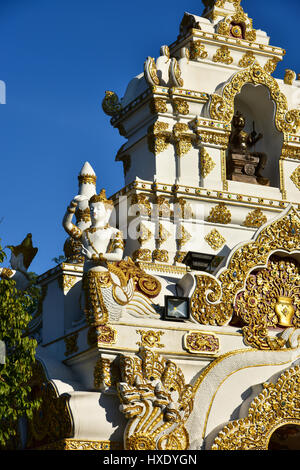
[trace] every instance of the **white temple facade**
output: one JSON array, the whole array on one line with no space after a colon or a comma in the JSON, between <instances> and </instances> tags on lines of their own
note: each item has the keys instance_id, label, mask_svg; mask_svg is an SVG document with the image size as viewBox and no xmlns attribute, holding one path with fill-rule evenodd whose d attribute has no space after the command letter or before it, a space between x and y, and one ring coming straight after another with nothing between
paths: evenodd
<instances>
[{"instance_id":1,"label":"white temple facade","mask_svg":"<svg viewBox=\"0 0 300 470\"><path fill-rule=\"evenodd\" d=\"M107 90L101 106L125 140L115 159L124 165L124 187L107 199L94 169L86 161L79 174L64 221L66 231L65 262L39 276L42 299L31 325L31 334L38 338L37 365L34 380L35 390L43 399L42 409L23 432L24 447L28 449L155 450L257 450L282 448L299 449L300 415L299 409L300 247L300 80L294 71L287 69L284 80L275 79L274 73L278 62L284 60L285 50L270 44L269 36L255 26L243 9L240 0L205 0L202 16L184 13L176 40L168 46L162 45L158 58L148 57L141 66L141 74L131 80L122 99ZM91 211L100 205L110 206L110 222L102 226Z\"/></svg>"}]
</instances>

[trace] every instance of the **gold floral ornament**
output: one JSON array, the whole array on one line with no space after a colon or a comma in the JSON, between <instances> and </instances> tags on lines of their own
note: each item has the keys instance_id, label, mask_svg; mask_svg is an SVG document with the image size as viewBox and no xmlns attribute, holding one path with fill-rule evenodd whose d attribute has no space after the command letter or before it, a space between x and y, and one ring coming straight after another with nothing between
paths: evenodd
<instances>
[{"instance_id":1,"label":"gold floral ornament","mask_svg":"<svg viewBox=\"0 0 300 470\"><path fill-rule=\"evenodd\" d=\"M148 147L151 153L157 155L167 149L170 142L170 137L171 133L168 130L169 125L165 122L157 121L148 128Z\"/></svg>"},{"instance_id":2,"label":"gold floral ornament","mask_svg":"<svg viewBox=\"0 0 300 470\"><path fill-rule=\"evenodd\" d=\"M142 246L148 242L149 241L150 241L153 235L151 231L149 229L145 224L141 223L139 226L139 229L140 235L138 239L139 242L141 246Z\"/></svg>"},{"instance_id":3,"label":"gold floral ornament","mask_svg":"<svg viewBox=\"0 0 300 470\"><path fill-rule=\"evenodd\" d=\"M249 212L246 217L244 222L243 223L244 226L249 227L254 227L258 228L267 222L267 217L263 214L262 210L257 208L252 211Z\"/></svg>"},{"instance_id":4,"label":"gold floral ornament","mask_svg":"<svg viewBox=\"0 0 300 470\"><path fill-rule=\"evenodd\" d=\"M239 66L245 68L250 66L257 61L256 60L254 53L251 51L249 51L245 53L242 58L239 62Z\"/></svg>"},{"instance_id":5,"label":"gold floral ornament","mask_svg":"<svg viewBox=\"0 0 300 470\"><path fill-rule=\"evenodd\" d=\"M200 323L214 325L227 325L233 316L236 297L244 288L246 280L252 271L260 266L265 266L271 254L283 250L288 254L300 249L300 218L296 210L291 205L274 221L258 230L251 241L243 244L234 249L228 259L225 267L220 270L217 276L200 275L196 276L197 285L191 299L191 314L196 321ZM261 323L255 321L248 326L248 339L252 331L252 342L264 349L281 349L283 345L280 339L270 338L264 318ZM263 341L259 342L261 337Z\"/></svg>"},{"instance_id":6,"label":"gold floral ornament","mask_svg":"<svg viewBox=\"0 0 300 470\"><path fill-rule=\"evenodd\" d=\"M243 10L241 6L237 3L235 3L235 7L236 11L233 15L229 15L223 20L218 24L217 33L224 36L233 37L237 39L244 39L252 42L256 41L256 32L253 28L253 22Z\"/></svg>"},{"instance_id":7,"label":"gold floral ornament","mask_svg":"<svg viewBox=\"0 0 300 470\"><path fill-rule=\"evenodd\" d=\"M300 166L297 167L297 168L292 174L290 178L297 188L299 191L300 189Z\"/></svg>"},{"instance_id":8,"label":"gold floral ornament","mask_svg":"<svg viewBox=\"0 0 300 470\"><path fill-rule=\"evenodd\" d=\"M275 117L275 124L278 131L286 133L296 133L300 126L300 110L296 109L292 110L288 110L288 102L286 97L281 91L277 81L258 64L256 63L246 69L236 73L225 85L222 92L222 96L218 94L212 94L209 106L210 118L223 121L230 125L234 114L234 102L236 95L240 93L245 84L250 83L257 85L261 84L265 86L269 89L271 99L275 102L276 106Z\"/></svg>"},{"instance_id":9,"label":"gold floral ornament","mask_svg":"<svg viewBox=\"0 0 300 470\"><path fill-rule=\"evenodd\" d=\"M228 47L226 46L221 46L216 52L216 53L213 57L213 61L216 62L218 62L230 65L233 61L233 59L230 55L230 52Z\"/></svg>"},{"instance_id":10,"label":"gold floral ornament","mask_svg":"<svg viewBox=\"0 0 300 470\"><path fill-rule=\"evenodd\" d=\"M193 135L189 132L189 128L187 124L185 123L176 123L173 127L172 139L175 143L176 154L180 157L188 153L192 146Z\"/></svg>"},{"instance_id":11,"label":"gold floral ornament","mask_svg":"<svg viewBox=\"0 0 300 470\"><path fill-rule=\"evenodd\" d=\"M212 158L210 156L206 149L203 146L200 151L200 160L201 172L201 176L204 178L208 176L215 167L216 165Z\"/></svg>"},{"instance_id":12,"label":"gold floral ornament","mask_svg":"<svg viewBox=\"0 0 300 470\"><path fill-rule=\"evenodd\" d=\"M160 343L160 337L165 333L161 331L147 330L148 331L142 330L136 330L137 333L141 335L141 341L137 342L137 345L142 346L144 346L150 348L156 347L157 348L163 348L164 346L165 345Z\"/></svg>"},{"instance_id":13,"label":"gold floral ornament","mask_svg":"<svg viewBox=\"0 0 300 470\"><path fill-rule=\"evenodd\" d=\"M156 64L154 58L150 57L148 57L145 62L144 65L144 75L147 82L152 86L159 85L160 81L157 75L157 71Z\"/></svg>"},{"instance_id":14,"label":"gold floral ornament","mask_svg":"<svg viewBox=\"0 0 300 470\"><path fill-rule=\"evenodd\" d=\"M207 234L204 238L207 243L215 250L219 250L226 242L226 239L219 233L217 229L213 229L212 231Z\"/></svg>"},{"instance_id":15,"label":"gold floral ornament","mask_svg":"<svg viewBox=\"0 0 300 470\"><path fill-rule=\"evenodd\" d=\"M278 327L292 327L299 328L300 324L300 266L298 262L292 258L281 258L274 255L270 257L266 268L253 271L247 279L246 283L245 290L237 295L235 306L235 313L243 322L245 326L243 329L245 341L250 345L262 349L269 349L269 343L268 338L258 338L253 333L254 329L253 325L264 325L264 329Z\"/></svg>"},{"instance_id":16,"label":"gold floral ornament","mask_svg":"<svg viewBox=\"0 0 300 470\"><path fill-rule=\"evenodd\" d=\"M211 449L214 450L268 450L269 440L276 429L287 424L293 424L300 425L299 389L300 379L300 369L298 365L286 371L281 375L276 383L264 383L262 392L252 401L247 417L235 421L229 422L217 436Z\"/></svg>"},{"instance_id":17,"label":"gold floral ornament","mask_svg":"<svg viewBox=\"0 0 300 470\"><path fill-rule=\"evenodd\" d=\"M169 254L167 250L161 249L154 249L152 255L154 261L158 261L160 262L167 263L169 259Z\"/></svg>"},{"instance_id":18,"label":"gold floral ornament","mask_svg":"<svg viewBox=\"0 0 300 470\"><path fill-rule=\"evenodd\" d=\"M114 116L114 115L119 113L122 109L122 106L116 93L115 93L111 91L105 91L105 96L102 102L102 108L105 113L110 116Z\"/></svg>"},{"instance_id":19,"label":"gold floral ornament","mask_svg":"<svg viewBox=\"0 0 300 470\"><path fill-rule=\"evenodd\" d=\"M193 331L189 331L184 337L184 347L191 353L198 354L196 353L212 354L216 354L219 350L219 340L216 335L212 334L206 334L201 332Z\"/></svg>"},{"instance_id":20,"label":"gold floral ornament","mask_svg":"<svg viewBox=\"0 0 300 470\"><path fill-rule=\"evenodd\" d=\"M181 224L178 227L178 236L177 234L179 250L181 250L184 245L188 243L191 239L192 237L191 235L184 226L185 225Z\"/></svg>"},{"instance_id":21,"label":"gold floral ornament","mask_svg":"<svg viewBox=\"0 0 300 470\"><path fill-rule=\"evenodd\" d=\"M111 345L116 343L117 339L117 332L115 329L108 325L103 325L96 327L97 336L97 340L98 346L105 345Z\"/></svg>"},{"instance_id":22,"label":"gold floral ornament","mask_svg":"<svg viewBox=\"0 0 300 470\"><path fill-rule=\"evenodd\" d=\"M159 247L168 240L171 235L171 233L160 223L158 227L158 238L157 242Z\"/></svg>"},{"instance_id":23,"label":"gold floral ornament","mask_svg":"<svg viewBox=\"0 0 300 470\"><path fill-rule=\"evenodd\" d=\"M285 70L284 83L288 85L293 85L294 81L295 81L297 77L296 72L290 69L287 69Z\"/></svg>"},{"instance_id":24,"label":"gold floral ornament","mask_svg":"<svg viewBox=\"0 0 300 470\"><path fill-rule=\"evenodd\" d=\"M276 69L279 61L280 63L281 59L274 57L270 59L269 59L265 65L264 68L265 71L270 74L274 72Z\"/></svg>"},{"instance_id":25,"label":"gold floral ornament","mask_svg":"<svg viewBox=\"0 0 300 470\"><path fill-rule=\"evenodd\" d=\"M122 260L118 263L117 267L121 270L126 279L126 285L129 279L133 279L134 284L135 288L150 298L155 297L160 293L161 289L161 284L157 278L148 274L136 265L132 259L128 256L127 260ZM149 249L150 255L150 261L151 259L151 253Z\"/></svg>"},{"instance_id":26,"label":"gold floral ornament","mask_svg":"<svg viewBox=\"0 0 300 470\"><path fill-rule=\"evenodd\" d=\"M167 106L166 101L160 98L157 98L155 97L151 100L150 105L150 110L152 114L162 113L166 113L167 111Z\"/></svg>"},{"instance_id":27,"label":"gold floral ornament","mask_svg":"<svg viewBox=\"0 0 300 470\"><path fill-rule=\"evenodd\" d=\"M189 436L184 424L190 415L193 408L193 387L186 383L181 369L172 361L168 361L157 353L146 348L142 347L138 356L120 356L120 365L122 380L118 385L119 397L121 404L120 408L128 420L124 435L124 449L129 450L186 450L189 446Z\"/></svg>"},{"instance_id":28,"label":"gold floral ornament","mask_svg":"<svg viewBox=\"0 0 300 470\"><path fill-rule=\"evenodd\" d=\"M193 60L202 59L206 59L208 56L208 54L205 48L205 45L201 43L200 39L195 41L192 41L190 44L190 59Z\"/></svg>"},{"instance_id":29,"label":"gold floral ornament","mask_svg":"<svg viewBox=\"0 0 300 470\"><path fill-rule=\"evenodd\" d=\"M177 59L173 57L170 62L169 71L169 77L171 84L171 86L183 88L184 82L181 75L181 70L178 63Z\"/></svg>"},{"instance_id":30,"label":"gold floral ornament","mask_svg":"<svg viewBox=\"0 0 300 470\"><path fill-rule=\"evenodd\" d=\"M174 111L176 114L188 115L189 113L189 105L187 101L179 98L175 98L173 101Z\"/></svg>"},{"instance_id":31,"label":"gold floral ornament","mask_svg":"<svg viewBox=\"0 0 300 470\"><path fill-rule=\"evenodd\" d=\"M149 216L150 218L151 214L151 205L149 200L146 194L138 193L140 194L134 194L131 199L131 205L136 205L141 215Z\"/></svg>"},{"instance_id":32,"label":"gold floral ornament","mask_svg":"<svg viewBox=\"0 0 300 470\"><path fill-rule=\"evenodd\" d=\"M52 383L47 378L44 370L40 362L36 361L33 370L33 374L30 381L31 393L34 398L40 400L40 405L38 409L34 410L32 417L28 422L28 427L27 431L28 435L27 444L27 448L36 448L43 445L52 443L64 438L70 438L73 432L73 423L68 404L69 397L66 395L58 396L56 389Z\"/></svg>"},{"instance_id":33,"label":"gold floral ornament","mask_svg":"<svg viewBox=\"0 0 300 470\"><path fill-rule=\"evenodd\" d=\"M207 219L210 222L214 223L229 224L231 221L231 214L230 209L226 208L225 203L219 203L218 205L212 208L209 215Z\"/></svg>"}]
</instances>

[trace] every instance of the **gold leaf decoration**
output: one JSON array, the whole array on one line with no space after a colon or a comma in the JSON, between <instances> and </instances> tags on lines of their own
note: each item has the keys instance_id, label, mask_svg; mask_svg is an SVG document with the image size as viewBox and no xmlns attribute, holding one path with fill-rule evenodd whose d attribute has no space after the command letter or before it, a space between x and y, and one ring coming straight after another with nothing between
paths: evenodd
<instances>
[{"instance_id":1,"label":"gold leaf decoration","mask_svg":"<svg viewBox=\"0 0 300 470\"><path fill-rule=\"evenodd\" d=\"M300 189L300 166L297 167L297 168L292 174L290 178L293 182L299 191Z\"/></svg>"},{"instance_id":2,"label":"gold leaf decoration","mask_svg":"<svg viewBox=\"0 0 300 470\"><path fill-rule=\"evenodd\" d=\"M210 156L206 149L202 147L200 153L200 160L201 172L201 176L204 178L213 170L215 166L215 162L213 160Z\"/></svg>"},{"instance_id":3,"label":"gold leaf decoration","mask_svg":"<svg viewBox=\"0 0 300 470\"><path fill-rule=\"evenodd\" d=\"M251 227L255 227L257 228L261 226L267 222L267 217L263 214L262 210L258 208L248 213L244 222L243 223L244 226Z\"/></svg>"},{"instance_id":4,"label":"gold leaf decoration","mask_svg":"<svg viewBox=\"0 0 300 470\"><path fill-rule=\"evenodd\" d=\"M219 203L218 205L212 208L209 215L207 219L209 222L216 223L227 224L231 222L231 214L228 208L226 208L225 203Z\"/></svg>"},{"instance_id":5,"label":"gold leaf decoration","mask_svg":"<svg viewBox=\"0 0 300 470\"><path fill-rule=\"evenodd\" d=\"M219 250L225 243L226 241L224 237L219 233L217 229L214 229L210 232L204 237L205 241L215 250Z\"/></svg>"}]
</instances>

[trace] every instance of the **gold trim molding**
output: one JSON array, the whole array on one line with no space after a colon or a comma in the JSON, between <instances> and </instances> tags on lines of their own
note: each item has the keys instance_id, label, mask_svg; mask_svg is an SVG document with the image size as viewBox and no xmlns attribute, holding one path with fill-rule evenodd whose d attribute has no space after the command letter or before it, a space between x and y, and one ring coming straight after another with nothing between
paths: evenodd
<instances>
[{"instance_id":1,"label":"gold trim molding","mask_svg":"<svg viewBox=\"0 0 300 470\"><path fill-rule=\"evenodd\" d=\"M94 450L98 451L101 450L105 451L110 450L123 450L123 445L121 442L111 441L100 441L72 439L63 439L37 448L34 450Z\"/></svg>"}]
</instances>

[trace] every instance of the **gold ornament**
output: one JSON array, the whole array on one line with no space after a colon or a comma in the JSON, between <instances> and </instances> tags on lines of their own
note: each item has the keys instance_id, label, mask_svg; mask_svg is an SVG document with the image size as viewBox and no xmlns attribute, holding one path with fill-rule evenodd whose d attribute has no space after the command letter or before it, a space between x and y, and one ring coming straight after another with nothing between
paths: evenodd
<instances>
[{"instance_id":1,"label":"gold ornament","mask_svg":"<svg viewBox=\"0 0 300 470\"><path fill-rule=\"evenodd\" d=\"M185 123L176 123L173 127L173 134L172 136L175 142L175 144L176 154L180 157L188 153L192 146L192 143L193 137L189 132L189 128L187 124Z\"/></svg>"},{"instance_id":2,"label":"gold ornament","mask_svg":"<svg viewBox=\"0 0 300 470\"><path fill-rule=\"evenodd\" d=\"M206 59L208 56L208 54L206 50L205 49L205 45L201 43L200 39L195 41L192 41L190 44L190 59L193 60L202 59Z\"/></svg>"},{"instance_id":3,"label":"gold ornament","mask_svg":"<svg viewBox=\"0 0 300 470\"><path fill-rule=\"evenodd\" d=\"M267 328L279 326L286 327L294 326L297 329L300 325L300 278L299 263L295 260L291 258L283 258L272 255L269 260L267 267L258 270L252 271L246 281L245 289L237 295L235 306L235 312L237 316L241 318L246 326L243 329L245 339L250 346L257 347L261 349L269 349L270 344L267 336L260 337L253 334L254 328L256 331L256 325L260 326L263 331L267 331Z\"/></svg>"},{"instance_id":4,"label":"gold ornament","mask_svg":"<svg viewBox=\"0 0 300 470\"><path fill-rule=\"evenodd\" d=\"M256 62L256 59L253 52L251 51L249 51L245 53L242 58L239 62L239 66L245 68L250 66Z\"/></svg>"},{"instance_id":5,"label":"gold ornament","mask_svg":"<svg viewBox=\"0 0 300 470\"><path fill-rule=\"evenodd\" d=\"M288 85L293 85L293 83L296 79L297 75L296 74L293 70L287 69L285 70L284 83Z\"/></svg>"},{"instance_id":6,"label":"gold ornament","mask_svg":"<svg viewBox=\"0 0 300 470\"><path fill-rule=\"evenodd\" d=\"M275 71L278 64L281 60L282 59L276 58L275 57L273 58L268 60L264 67L264 69L267 73L271 74L272 73Z\"/></svg>"},{"instance_id":7,"label":"gold ornament","mask_svg":"<svg viewBox=\"0 0 300 470\"><path fill-rule=\"evenodd\" d=\"M155 249L152 254L153 260L155 260L161 262L167 263L169 259L169 255L167 250Z\"/></svg>"},{"instance_id":8,"label":"gold ornament","mask_svg":"<svg viewBox=\"0 0 300 470\"><path fill-rule=\"evenodd\" d=\"M216 354L219 350L219 340L216 335L212 334L205 334L201 332L193 331L189 331L184 337L184 347L191 353L195 354L199 353L210 354Z\"/></svg>"},{"instance_id":9,"label":"gold ornament","mask_svg":"<svg viewBox=\"0 0 300 470\"><path fill-rule=\"evenodd\" d=\"M229 65L230 64L233 62L233 58L230 56L230 52L228 47L226 46L221 46L216 52L216 53L213 57L213 61L216 62L227 64Z\"/></svg>"},{"instance_id":10,"label":"gold ornament","mask_svg":"<svg viewBox=\"0 0 300 470\"><path fill-rule=\"evenodd\" d=\"M171 236L171 234L160 222L158 232L158 240L157 242L159 247L164 243L168 240L167 239Z\"/></svg>"},{"instance_id":11,"label":"gold ornament","mask_svg":"<svg viewBox=\"0 0 300 470\"><path fill-rule=\"evenodd\" d=\"M108 325L102 325L96 327L97 336L97 340L98 346L109 345L115 344L117 340L117 332L115 329Z\"/></svg>"},{"instance_id":12,"label":"gold ornament","mask_svg":"<svg viewBox=\"0 0 300 470\"><path fill-rule=\"evenodd\" d=\"M300 166L297 167L297 168L292 174L290 178L293 182L299 191L300 189Z\"/></svg>"},{"instance_id":13,"label":"gold ornament","mask_svg":"<svg viewBox=\"0 0 300 470\"><path fill-rule=\"evenodd\" d=\"M77 176L79 177L78 178L79 184L91 184L96 185L96 181L97 179L96 175L92 174L81 174Z\"/></svg>"},{"instance_id":14,"label":"gold ornament","mask_svg":"<svg viewBox=\"0 0 300 470\"><path fill-rule=\"evenodd\" d=\"M213 229L211 232L204 237L205 241L215 250L219 250L225 243L226 241L224 237L216 230L218 229Z\"/></svg>"},{"instance_id":15,"label":"gold ornament","mask_svg":"<svg viewBox=\"0 0 300 470\"><path fill-rule=\"evenodd\" d=\"M141 215L149 216L150 218L151 214L151 205L147 195L145 194L140 193L138 194L134 194L131 199L131 205L137 205L137 207Z\"/></svg>"},{"instance_id":16,"label":"gold ornament","mask_svg":"<svg viewBox=\"0 0 300 470\"><path fill-rule=\"evenodd\" d=\"M175 113L184 115L188 115L189 113L189 105L187 101L179 98L175 98L173 101L173 104Z\"/></svg>"},{"instance_id":17,"label":"gold ornament","mask_svg":"<svg viewBox=\"0 0 300 470\"><path fill-rule=\"evenodd\" d=\"M89 200L89 205L93 204L91 203L96 203L101 202L110 206L113 206L113 201L106 198L106 193L105 189L102 189L98 195L96 194L92 196Z\"/></svg>"},{"instance_id":18,"label":"gold ornament","mask_svg":"<svg viewBox=\"0 0 300 470\"><path fill-rule=\"evenodd\" d=\"M179 250L181 250L184 245L189 242L192 237L191 235L184 226L185 225L181 224L180 225L178 228L178 240Z\"/></svg>"},{"instance_id":19,"label":"gold ornament","mask_svg":"<svg viewBox=\"0 0 300 470\"><path fill-rule=\"evenodd\" d=\"M105 91L105 96L102 102L102 108L105 113L110 116L113 116L117 114L122 110L122 106L117 95L114 92L110 91Z\"/></svg>"},{"instance_id":20,"label":"gold ornament","mask_svg":"<svg viewBox=\"0 0 300 470\"><path fill-rule=\"evenodd\" d=\"M168 361L163 357L147 348L142 347L139 352L139 356L120 356L120 365L122 380L118 385L118 390L123 412L128 421L124 437L124 449L129 450L186 450L189 446L189 435L184 425L193 408L193 387L186 383L182 372L174 362Z\"/></svg>"},{"instance_id":21,"label":"gold ornament","mask_svg":"<svg viewBox=\"0 0 300 470\"><path fill-rule=\"evenodd\" d=\"M232 15L227 15L218 25L217 33L226 36L232 36L236 38L242 38L252 42L256 41L256 32L253 28L253 22L243 10L239 3L235 2L234 4L236 12ZM242 24L245 29L244 34L241 28Z\"/></svg>"},{"instance_id":22,"label":"gold ornament","mask_svg":"<svg viewBox=\"0 0 300 470\"><path fill-rule=\"evenodd\" d=\"M244 289L245 283L250 273L258 266L264 266L272 253L283 250L288 253L300 249L300 217L292 207L278 219L261 229L251 241L239 246L233 251L225 267L219 273L217 277L205 275L196 275L197 285L191 299L191 315L200 323L218 325L228 324L234 312L234 305L237 294ZM279 339L269 337L265 317L260 316L258 322L253 318L244 332L248 338L248 342L264 349L281 349L284 345Z\"/></svg>"},{"instance_id":23,"label":"gold ornament","mask_svg":"<svg viewBox=\"0 0 300 470\"><path fill-rule=\"evenodd\" d=\"M225 203L219 203L218 205L212 208L209 215L207 219L210 222L214 223L229 224L231 221L231 215L230 210L226 208Z\"/></svg>"},{"instance_id":24,"label":"gold ornament","mask_svg":"<svg viewBox=\"0 0 300 470\"><path fill-rule=\"evenodd\" d=\"M207 177L210 172L214 169L215 165L215 163L207 151L203 146L200 151L200 159L201 171L201 175L203 178Z\"/></svg>"},{"instance_id":25,"label":"gold ornament","mask_svg":"<svg viewBox=\"0 0 300 470\"><path fill-rule=\"evenodd\" d=\"M215 94L211 95L210 110L210 115L212 119L220 120L230 124L234 113L234 101L237 94L239 94L243 86L247 83L259 84L264 85L268 88L272 99L276 103L275 120L276 127L280 132L289 133L296 133L300 126L300 110L296 109L289 111L287 99L285 95L281 91L277 81L268 73L256 63L246 69L236 73L230 81L225 86L223 90L222 96Z\"/></svg>"},{"instance_id":26,"label":"gold ornament","mask_svg":"<svg viewBox=\"0 0 300 470\"><path fill-rule=\"evenodd\" d=\"M146 225L142 223L139 225L139 229L140 235L138 239L139 242L141 246L142 246L148 242L149 241L150 241L153 236L152 232L145 226Z\"/></svg>"},{"instance_id":27,"label":"gold ornament","mask_svg":"<svg viewBox=\"0 0 300 470\"><path fill-rule=\"evenodd\" d=\"M165 333L161 331L147 330L148 331L142 330L136 330L137 333L141 335L141 341L137 342L137 345L146 347L151 348L155 347L156 348L163 348L165 344L162 344L158 341L160 341L160 337Z\"/></svg>"},{"instance_id":28,"label":"gold ornament","mask_svg":"<svg viewBox=\"0 0 300 470\"><path fill-rule=\"evenodd\" d=\"M152 125L148 128L148 147L150 151L155 155L157 155L167 149L170 142L170 134L168 131L168 127L169 127L168 123L162 122L157 121Z\"/></svg>"},{"instance_id":29,"label":"gold ornament","mask_svg":"<svg viewBox=\"0 0 300 470\"><path fill-rule=\"evenodd\" d=\"M244 226L249 227L255 227L257 228L261 226L267 222L267 218L260 209L254 209L254 210L248 213L244 222L243 223Z\"/></svg>"},{"instance_id":30,"label":"gold ornament","mask_svg":"<svg viewBox=\"0 0 300 470\"><path fill-rule=\"evenodd\" d=\"M160 98L154 97L150 102L150 110L152 114L162 113L166 113L167 112L167 108L166 101Z\"/></svg>"},{"instance_id":31,"label":"gold ornament","mask_svg":"<svg viewBox=\"0 0 300 470\"><path fill-rule=\"evenodd\" d=\"M26 448L31 449L35 449L42 445L50 445L61 439L71 437L73 432L73 423L68 404L69 396L65 395L59 396L53 384L47 378L44 370L40 362L36 361L33 367L33 374L29 384L31 389L32 396L36 399L40 399L40 406L34 411L32 416L28 421L28 427L27 431L28 435Z\"/></svg>"},{"instance_id":32,"label":"gold ornament","mask_svg":"<svg viewBox=\"0 0 300 470\"><path fill-rule=\"evenodd\" d=\"M300 371L299 365L284 372L279 378L275 384L271 383L264 383L262 392L251 402L247 417L238 420L229 422L217 436L211 449L214 450L268 450L269 441L274 431L280 427L289 424L293 424L300 425L299 393Z\"/></svg>"}]
</instances>

